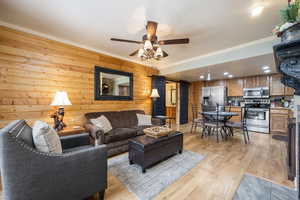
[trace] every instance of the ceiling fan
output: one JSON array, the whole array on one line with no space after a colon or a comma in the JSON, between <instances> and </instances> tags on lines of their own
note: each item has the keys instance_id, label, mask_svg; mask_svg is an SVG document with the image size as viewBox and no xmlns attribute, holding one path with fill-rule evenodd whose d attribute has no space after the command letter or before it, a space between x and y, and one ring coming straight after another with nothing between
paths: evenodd
<instances>
[{"instance_id":1,"label":"ceiling fan","mask_svg":"<svg viewBox=\"0 0 300 200\"><path fill-rule=\"evenodd\" d=\"M144 46L130 54L130 56L134 56L137 55L143 60L154 59L159 60L164 57L165 57L169 56L167 55L169 54L162 50L160 46L164 45L185 44L189 43L189 38L178 39L164 40L158 40L158 38L156 34L158 23L153 21L148 21L146 27L147 34L143 35L142 41L127 40L125 39L111 38L112 41L126 42L131 43L141 44Z\"/></svg>"}]
</instances>

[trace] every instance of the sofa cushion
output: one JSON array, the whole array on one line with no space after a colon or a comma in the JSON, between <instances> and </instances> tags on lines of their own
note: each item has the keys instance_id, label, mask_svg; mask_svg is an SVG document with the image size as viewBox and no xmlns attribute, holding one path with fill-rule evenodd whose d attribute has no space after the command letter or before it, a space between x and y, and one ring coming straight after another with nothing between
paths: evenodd
<instances>
[{"instance_id":1,"label":"sofa cushion","mask_svg":"<svg viewBox=\"0 0 300 200\"><path fill-rule=\"evenodd\" d=\"M103 115L109 120L113 128L131 128L135 126L137 126L137 120L136 113L143 114L144 114L144 111L140 110L130 110L126 111L118 111L102 112L98 112L86 113L85 116L88 120L94 119Z\"/></svg>"},{"instance_id":2,"label":"sofa cushion","mask_svg":"<svg viewBox=\"0 0 300 200\"><path fill-rule=\"evenodd\" d=\"M24 121L26 120L17 120L19 121L12 122L13 125L8 132L13 136L21 140L31 147L35 148L34 147L34 145L32 133L32 128Z\"/></svg>"},{"instance_id":3,"label":"sofa cushion","mask_svg":"<svg viewBox=\"0 0 300 200\"><path fill-rule=\"evenodd\" d=\"M154 126L152 125L145 125L143 126L139 126L135 127L137 130L137 136L140 135L144 135L143 129L144 131L145 128L149 128Z\"/></svg>"},{"instance_id":4,"label":"sofa cushion","mask_svg":"<svg viewBox=\"0 0 300 200\"><path fill-rule=\"evenodd\" d=\"M54 129L46 123L41 121L36 121L33 126L32 130L33 140L37 150L48 153L56 153L61 154L62 152L62 146L58 135Z\"/></svg>"},{"instance_id":5,"label":"sofa cushion","mask_svg":"<svg viewBox=\"0 0 300 200\"><path fill-rule=\"evenodd\" d=\"M137 132L137 129L131 128L116 128L110 131L106 134L105 133L104 139L104 143L109 143L119 141L133 137L135 137Z\"/></svg>"},{"instance_id":6,"label":"sofa cushion","mask_svg":"<svg viewBox=\"0 0 300 200\"><path fill-rule=\"evenodd\" d=\"M137 113L138 114L144 114L144 112L140 110L130 110L128 111L120 111L120 114L122 122L122 126L127 128L131 128L138 125Z\"/></svg>"}]
</instances>

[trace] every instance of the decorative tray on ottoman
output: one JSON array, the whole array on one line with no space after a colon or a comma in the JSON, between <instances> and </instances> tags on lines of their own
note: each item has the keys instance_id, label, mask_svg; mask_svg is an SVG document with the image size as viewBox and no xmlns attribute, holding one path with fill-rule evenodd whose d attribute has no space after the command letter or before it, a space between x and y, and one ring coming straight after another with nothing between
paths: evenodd
<instances>
[{"instance_id":1,"label":"decorative tray on ottoman","mask_svg":"<svg viewBox=\"0 0 300 200\"><path fill-rule=\"evenodd\" d=\"M169 135L169 134L174 131L173 130L167 127L161 126L154 126L156 127L147 128L143 130L144 132L147 136L157 138Z\"/></svg>"}]
</instances>

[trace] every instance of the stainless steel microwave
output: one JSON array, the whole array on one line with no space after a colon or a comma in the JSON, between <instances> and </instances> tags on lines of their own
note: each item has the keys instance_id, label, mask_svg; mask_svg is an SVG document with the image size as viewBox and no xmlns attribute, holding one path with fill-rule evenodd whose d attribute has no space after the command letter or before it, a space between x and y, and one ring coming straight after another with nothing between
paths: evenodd
<instances>
[{"instance_id":1,"label":"stainless steel microwave","mask_svg":"<svg viewBox=\"0 0 300 200\"><path fill-rule=\"evenodd\" d=\"M269 98L270 94L269 96L269 88L267 87L261 87L257 88L244 88L243 91L243 97L246 98Z\"/></svg>"}]
</instances>

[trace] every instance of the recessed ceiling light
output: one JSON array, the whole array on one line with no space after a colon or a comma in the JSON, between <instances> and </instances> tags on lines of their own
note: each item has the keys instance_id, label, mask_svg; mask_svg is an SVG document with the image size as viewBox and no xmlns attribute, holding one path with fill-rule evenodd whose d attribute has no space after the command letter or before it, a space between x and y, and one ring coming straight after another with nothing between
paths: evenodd
<instances>
[{"instance_id":1,"label":"recessed ceiling light","mask_svg":"<svg viewBox=\"0 0 300 200\"><path fill-rule=\"evenodd\" d=\"M229 74L228 72L224 72L224 74L225 76Z\"/></svg>"},{"instance_id":2,"label":"recessed ceiling light","mask_svg":"<svg viewBox=\"0 0 300 200\"><path fill-rule=\"evenodd\" d=\"M231 74L229 74L228 77L231 78L234 76Z\"/></svg>"},{"instance_id":3,"label":"recessed ceiling light","mask_svg":"<svg viewBox=\"0 0 300 200\"><path fill-rule=\"evenodd\" d=\"M254 7L251 12L252 17L255 17L259 15L263 12L264 8L264 6L256 6L258 7Z\"/></svg>"},{"instance_id":4,"label":"recessed ceiling light","mask_svg":"<svg viewBox=\"0 0 300 200\"><path fill-rule=\"evenodd\" d=\"M270 73L272 71L269 69L265 70L264 69L264 73Z\"/></svg>"},{"instance_id":5,"label":"recessed ceiling light","mask_svg":"<svg viewBox=\"0 0 300 200\"><path fill-rule=\"evenodd\" d=\"M200 75L200 79L204 79L205 78L204 75Z\"/></svg>"},{"instance_id":6,"label":"recessed ceiling light","mask_svg":"<svg viewBox=\"0 0 300 200\"><path fill-rule=\"evenodd\" d=\"M263 70L268 70L270 67L266 65L265 65L263 66L262 67Z\"/></svg>"}]
</instances>

